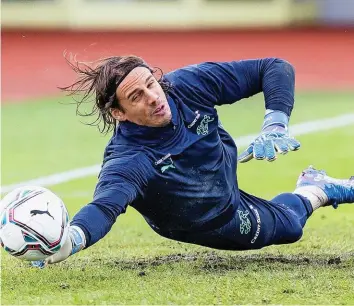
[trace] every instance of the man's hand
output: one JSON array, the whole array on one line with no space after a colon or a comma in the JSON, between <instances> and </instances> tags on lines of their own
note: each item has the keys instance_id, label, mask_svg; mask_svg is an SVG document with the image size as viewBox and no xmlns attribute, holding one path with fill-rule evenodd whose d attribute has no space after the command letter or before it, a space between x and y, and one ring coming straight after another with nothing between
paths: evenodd
<instances>
[{"instance_id":1,"label":"man's hand","mask_svg":"<svg viewBox=\"0 0 354 306\"><path fill-rule=\"evenodd\" d=\"M240 162L246 162L254 158L258 160L266 159L268 161L274 161L276 158L276 152L283 154L287 154L289 150L292 151L298 150L300 147L300 143L289 135L287 127L288 123L288 116L284 113L278 111L274 111L266 114L261 133L248 147L244 152L239 155L238 160Z\"/></svg>"},{"instance_id":2,"label":"man's hand","mask_svg":"<svg viewBox=\"0 0 354 306\"><path fill-rule=\"evenodd\" d=\"M44 268L46 265L51 264L58 263L65 260L70 256L74 254L84 248L86 243L86 239L84 233L79 227L75 226L70 226L68 235L66 240L60 250L55 254L49 257L44 260L38 261L33 261L32 264L33 267Z\"/></svg>"}]
</instances>

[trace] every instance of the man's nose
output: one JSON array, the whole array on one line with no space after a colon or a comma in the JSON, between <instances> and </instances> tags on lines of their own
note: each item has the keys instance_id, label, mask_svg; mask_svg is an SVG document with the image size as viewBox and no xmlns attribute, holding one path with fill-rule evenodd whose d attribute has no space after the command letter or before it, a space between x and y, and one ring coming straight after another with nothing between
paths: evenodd
<instances>
[{"instance_id":1,"label":"man's nose","mask_svg":"<svg viewBox=\"0 0 354 306\"><path fill-rule=\"evenodd\" d=\"M147 103L149 104L153 104L157 103L157 102L159 98L158 94L157 94L154 92L149 90L146 94L147 98Z\"/></svg>"}]
</instances>

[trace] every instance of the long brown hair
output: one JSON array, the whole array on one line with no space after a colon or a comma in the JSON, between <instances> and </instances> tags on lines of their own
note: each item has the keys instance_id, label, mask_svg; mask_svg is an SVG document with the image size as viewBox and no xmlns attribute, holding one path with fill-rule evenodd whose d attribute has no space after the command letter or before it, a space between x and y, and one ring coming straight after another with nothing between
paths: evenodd
<instances>
[{"instance_id":1,"label":"long brown hair","mask_svg":"<svg viewBox=\"0 0 354 306\"><path fill-rule=\"evenodd\" d=\"M80 62L72 57L68 58L64 53L65 60L72 69L78 76L77 80L71 85L63 87L59 87L60 90L67 92L69 96L79 96L79 99L74 98L76 105L76 114L80 116L96 116L96 119L87 125L92 125L97 127L101 133L106 134L115 128L117 121L111 116L110 108L116 108L124 112L124 110L120 104L116 94L116 90L118 85L126 75L130 71L135 67L140 66L145 66L154 74L159 72L159 76L157 80L166 94L171 89L171 85L168 81L164 79L162 70L159 68L151 68L142 58L133 55L125 56L114 56L100 59L93 62ZM88 112L81 112L80 107L84 103L93 103L92 109Z\"/></svg>"}]
</instances>

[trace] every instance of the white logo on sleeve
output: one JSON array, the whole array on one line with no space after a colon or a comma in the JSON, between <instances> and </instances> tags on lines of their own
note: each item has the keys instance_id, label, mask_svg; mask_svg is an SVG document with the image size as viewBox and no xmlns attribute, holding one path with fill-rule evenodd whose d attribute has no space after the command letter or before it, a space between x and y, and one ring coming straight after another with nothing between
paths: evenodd
<instances>
[{"instance_id":1,"label":"white logo on sleeve","mask_svg":"<svg viewBox=\"0 0 354 306\"><path fill-rule=\"evenodd\" d=\"M200 114L198 110L196 112L195 110L196 117L194 119L187 127L190 128L194 126L199 118L200 118Z\"/></svg>"}]
</instances>

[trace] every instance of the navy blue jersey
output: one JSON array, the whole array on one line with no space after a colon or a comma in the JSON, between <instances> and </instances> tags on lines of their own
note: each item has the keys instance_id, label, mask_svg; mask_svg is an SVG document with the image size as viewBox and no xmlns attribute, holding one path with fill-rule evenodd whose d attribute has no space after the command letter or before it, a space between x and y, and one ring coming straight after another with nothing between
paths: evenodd
<instances>
[{"instance_id":1,"label":"navy blue jersey","mask_svg":"<svg viewBox=\"0 0 354 306\"><path fill-rule=\"evenodd\" d=\"M285 112L290 115L294 102L294 72L291 64L279 59L264 59L218 63L210 62L185 67L169 73L165 77L173 86L167 97L172 113L171 123L164 127L144 127L126 121L119 124L105 150L103 163L92 202L81 209L75 216L71 224L80 226L86 235L87 247L98 241L108 232L118 216L125 211L128 205L138 210L156 231L171 231L175 230L194 231L211 229L221 225L228 218L232 218L240 202L236 176L237 158L237 148L232 138L221 126L215 106L232 103L260 92L264 93L266 108Z\"/></svg>"}]
</instances>

